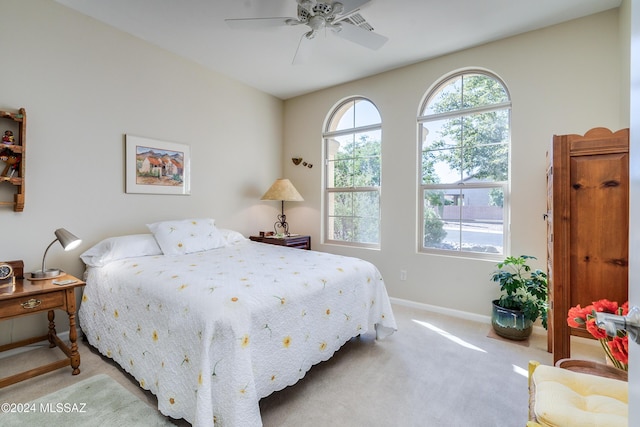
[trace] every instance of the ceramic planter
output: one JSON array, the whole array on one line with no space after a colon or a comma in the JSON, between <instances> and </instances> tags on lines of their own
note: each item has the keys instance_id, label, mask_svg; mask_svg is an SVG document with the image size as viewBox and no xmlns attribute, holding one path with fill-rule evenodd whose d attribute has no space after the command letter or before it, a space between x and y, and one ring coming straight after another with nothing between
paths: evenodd
<instances>
[{"instance_id":1,"label":"ceramic planter","mask_svg":"<svg viewBox=\"0 0 640 427\"><path fill-rule=\"evenodd\" d=\"M522 311L503 308L498 305L498 299L491 302L493 306L492 315L492 325L496 333L502 337L513 340L525 340L531 335L533 328L533 322L525 318Z\"/></svg>"}]
</instances>

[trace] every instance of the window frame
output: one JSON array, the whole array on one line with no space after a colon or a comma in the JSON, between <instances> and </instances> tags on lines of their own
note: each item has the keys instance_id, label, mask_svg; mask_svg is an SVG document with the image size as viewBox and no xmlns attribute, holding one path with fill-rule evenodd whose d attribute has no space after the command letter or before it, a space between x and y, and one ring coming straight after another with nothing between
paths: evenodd
<instances>
[{"instance_id":1,"label":"window frame","mask_svg":"<svg viewBox=\"0 0 640 427\"><path fill-rule=\"evenodd\" d=\"M473 68L456 71L441 77L426 93L419 107L417 120L418 132L417 182L418 194L417 249L419 253L443 255L461 258L500 260L510 252L510 194L511 182L512 128L511 124L512 112L512 100L508 89L504 81L492 72L486 70ZM423 179L423 155L426 138L423 124L446 119L454 119L481 113L492 112L506 109L508 124L508 144L507 177L506 181L460 182L444 184L424 184ZM425 247L424 243L425 235L425 195L429 191L488 189L499 188L503 190L503 200L502 213L503 217L502 248L502 253L465 251L461 248L455 249L445 249ZM444 88L452 83L457 78L470 75L481 75L492 79L502 86L508 100L494 104L463 108L457 110L434 114L424 114L433 98ZM463 219L460 215L458 231L460 237L463 232L462 223ZM463 81L463 97L464 95L464 79ZM458 238L462 244L462 237Z\"/></svg>"},{"instance_id":2,"label":"window frame","mask_svg":"<svg viewBox=\"0 0 640 427\"><path fill-rule=\"evenodd\" d=\"M371 249L381 249L382 232L381 228L382 220L382 214L381 210L382 200L382 118L378 107L368 98L361 96L353 96L344 99L334 105L327 117L322 135L323 165L323 177L322 181L323 191L322 235L323 243L344 246ZM380 132L379 163L380 167L379 186L329 187L328 183L330 178L329 169L330 162L329 158L330 140L341 136L363 134L372 131ZM335 239L328 236L331 231L329 210L330 198L333 193L358 193L363 194L376 193L378 198L378 243L366 243ZM349 110L348 104L356 105L358 101L368 102L371 106L375 108L380 118L380 123L355 126L350 128L331 131L331 127L335 120L340 120L343 114Z\"/></svg>"}]
</instances>

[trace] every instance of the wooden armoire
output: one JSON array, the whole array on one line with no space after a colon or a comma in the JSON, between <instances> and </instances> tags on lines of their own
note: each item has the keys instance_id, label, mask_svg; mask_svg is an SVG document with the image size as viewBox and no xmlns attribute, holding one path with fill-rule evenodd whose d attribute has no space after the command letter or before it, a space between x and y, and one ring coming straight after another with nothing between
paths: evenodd
<instances>
[{"instance_id":1,"label":"wooden armoire","mask_svg":"<svg viewBox=\"0 0 640 427\"><path fill-rule=\"evenodd\" d=\"M629 178L629 129L612 132L605 128L593 128L584 135L554 135L551 149L548 153L547 182L547 263L549 286L548 350L553 353L554 364L557 360L570 357L570 335L591 337L586 331L568 327L567 316L569 308L579 304L583 307L603 298L623 304L628 299Z\"/></svg>"}]
</instances>

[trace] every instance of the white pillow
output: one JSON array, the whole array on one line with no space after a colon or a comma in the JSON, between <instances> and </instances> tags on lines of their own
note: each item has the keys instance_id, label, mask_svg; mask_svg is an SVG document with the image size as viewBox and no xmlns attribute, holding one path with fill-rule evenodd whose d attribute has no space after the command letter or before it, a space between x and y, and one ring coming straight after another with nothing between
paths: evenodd
<instances>
[{"instance_id":1,"label":"white pillow","mask_svg":"<svg viewBox=\"0 0 640 427\"><path fill-rule=\"evenodd\" d=\"M162 255L162 252L152 234L138 234L136 235L128 235L108 238L103 240L83 253L80 257L87 266L96 267L101 267L113 261L134 257L158 255Z\"/></svg>"},{"instance_id":2,"label":"white pillow","mask_svg":"<svg viewBox=\"0 0 640 427\"><path fill-rule=\"evenodd\" d=\"M146 225L153 234L164 255L174 255L185 254L209 250L225 246L225 240L214 224L214 220L209 218L204 218L200 219L193 219L159 222Z\"/></svg>"},{"instance_id":3,"label":"white pillow","mask_svg":"<svg viewBox=\"0 0 640 427\"><path fill-rule=\"evenodd\" d=\"M226 243L225 246L226 246L242 241L249 240L240 233L236 231L228 229L218 229L220 232Z\"/></svg>"}]
</instances>

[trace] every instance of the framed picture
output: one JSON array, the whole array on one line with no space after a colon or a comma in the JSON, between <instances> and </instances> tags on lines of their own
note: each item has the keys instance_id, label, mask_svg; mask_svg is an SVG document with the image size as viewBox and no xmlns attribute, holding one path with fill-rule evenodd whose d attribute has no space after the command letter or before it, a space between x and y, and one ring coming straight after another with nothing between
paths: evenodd
<instances>
[{"instance_id":1,"label":"framed picture","mask_svg":"<svg viewBox=\"0 0 640 427\"><path fill-rule=\"evenodd\" d=\"M190 145L129 135L125 135L126 147L126 193L163 194L186 195L190 194Z\"/></svg>"}]
</instances>

